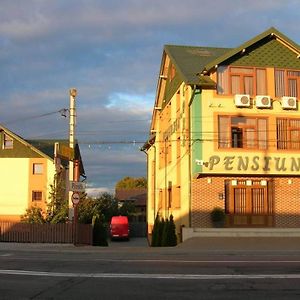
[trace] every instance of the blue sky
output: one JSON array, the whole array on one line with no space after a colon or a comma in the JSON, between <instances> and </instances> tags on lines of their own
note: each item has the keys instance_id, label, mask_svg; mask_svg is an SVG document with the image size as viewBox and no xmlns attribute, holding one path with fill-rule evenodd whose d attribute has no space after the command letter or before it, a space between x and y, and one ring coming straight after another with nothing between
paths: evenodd
<instances>
[{"instance_id":1,"label":"blue sky","mask_svg":"<svg viewBox=\"0 0 300 300\"><path fill-rule=\"evenodd\" d=\"M77 137L79 141L86 172L89 192L113 191L116 182L125 176L146 176L146 156L139 149L148 136L150 122L162 52L164 44L224 47L235 47L273 26L299 44L299 22L300 0L266 0L262 1L226 0L205 1L201 0L109 0L62 0L58 1L46 0L0 0L0 85L1 89L0 102L0 122L24 138L68 138L68 120L61 117L59 113L48 114L69 106L69 89L75 86L78 91L77 102Z\"/></svg>"}]
</instances>

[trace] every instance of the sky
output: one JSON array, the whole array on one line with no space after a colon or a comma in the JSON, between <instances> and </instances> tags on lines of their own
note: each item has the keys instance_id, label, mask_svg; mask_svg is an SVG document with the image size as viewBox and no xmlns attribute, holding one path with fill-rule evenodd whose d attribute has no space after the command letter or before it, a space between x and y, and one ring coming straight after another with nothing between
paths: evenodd
<instances>
[{"instance_id":1,"label":"sky","mask_svg":"<svg viewBox=\"0 0 300 300\"><path fill-rule=\"evenodd\" d=\"M150 124L163 48L164 44L222 47L236 47L273 26L298 44L300 43L299 26L300 0L210 0L80 0L0 0L0 123L25 139L67 139L69 132L68 118L61 117L59 110L69 107L69 88L77 88L76 106L77 112L76 137L79 143L85 170L88 194L95 195L105 191L113 193L116 182L126 176L137 177L146 176L146 155L139 150L149 136Z\"/></svg>"}]
</instances>

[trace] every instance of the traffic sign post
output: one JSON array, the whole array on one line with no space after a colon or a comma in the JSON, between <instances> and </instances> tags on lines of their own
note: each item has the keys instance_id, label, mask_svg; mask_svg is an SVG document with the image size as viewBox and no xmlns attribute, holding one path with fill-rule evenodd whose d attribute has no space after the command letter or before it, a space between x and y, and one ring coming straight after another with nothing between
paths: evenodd
<instances>
[{"instance_id":1,"label":"traffic sign post","mask_svg":"<svg viewBox=\"0 0 300 300\"><path fill-rule=\"evenodd\" d=\"M78 204L80 201L80 196L78 192L73 192L71 199L73 204L74 210L74 216L73 229L74 235L73 237L74 241L74 245L78 244L77 243L78 237Z\"/></svg>"}]
</instances>

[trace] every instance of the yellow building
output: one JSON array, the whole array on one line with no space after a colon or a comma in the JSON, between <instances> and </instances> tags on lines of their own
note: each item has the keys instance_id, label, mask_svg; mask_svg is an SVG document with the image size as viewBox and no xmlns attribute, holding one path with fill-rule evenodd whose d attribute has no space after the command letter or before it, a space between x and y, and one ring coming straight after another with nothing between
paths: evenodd
<instances>
[{"instance_id":1,"label":"yellow building","mask_svg":"<svg viewBox=\"0 0 300 300\"><path fill-rule=\"evenodd\" d=\"M224 209L226 216L226 227L259 227L300 228L300 121L299 108L300 90L300 46L274 28L271 28L234 49L222 48L166 45L163 51L149 138L142 149L147 152L148 181L148 199L147 208L148 234L151 235L156 214L167 219L172 213L179 235L181 227L200 228L209 228L213 226L209 215L215 206Z\"/></svg>"},{"instance_id":2,"label":"yellow building","mask_svg":"<svg viewBox=\"0 0 300 300\"><path fill-rule=\"evenodd\" d=\"M59 164L55 164L54 155L54 145L56 141L66 145L67 141L49 140L26 140L4 127L0 125L0 221L19 221L21 216L25 213L27 208L34 206L40 207L45 211L47 202L49 202L49 195L50 187L54 182L54 175L57 173L63 180L67 180L67 161L61 160ZM78 144L75 149L75 157L80 163L75 165L80 169L74 173L84 175L84 171L80 155Z\"/></svg>"}]
</instances>

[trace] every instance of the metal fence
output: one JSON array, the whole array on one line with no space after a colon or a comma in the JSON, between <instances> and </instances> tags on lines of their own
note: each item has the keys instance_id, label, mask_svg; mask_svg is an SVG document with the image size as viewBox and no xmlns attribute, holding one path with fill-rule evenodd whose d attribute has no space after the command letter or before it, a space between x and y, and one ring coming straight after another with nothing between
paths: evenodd
<instances>
[{"instance_id":1,"label":"metal fence","mask_svg":"<svg viewBox=\"0 0 300 300\"><path fill-rule=\"evenodd\" d=\"M12 222L6 222L0 221L0 242L16 242L39 243L66 243L87 244L92 245L92 226L89 224L78 224L75 232L73 224L31 224Z\"/></svg>"}]
</instances>

